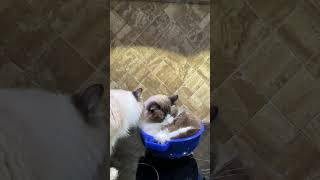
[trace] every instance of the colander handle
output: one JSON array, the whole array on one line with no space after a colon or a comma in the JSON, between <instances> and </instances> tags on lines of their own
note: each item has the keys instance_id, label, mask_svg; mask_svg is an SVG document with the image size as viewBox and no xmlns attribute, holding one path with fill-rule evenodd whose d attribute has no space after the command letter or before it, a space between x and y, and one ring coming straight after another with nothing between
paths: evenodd
<instances>
[{"instance_id":1,"label":"colander handle","mask_svg":"<svg viewBox=\"0 0 320 180\"><path fill-rule=\"evenodd\" d=\"M155 143L154 141L150 140L147 138L145 139L144 140L145 146L146 148L154 150L164 152L162 151L166 151L169 147L169 143L167 142L163 144Z\"/></svg>"}]
</instances>

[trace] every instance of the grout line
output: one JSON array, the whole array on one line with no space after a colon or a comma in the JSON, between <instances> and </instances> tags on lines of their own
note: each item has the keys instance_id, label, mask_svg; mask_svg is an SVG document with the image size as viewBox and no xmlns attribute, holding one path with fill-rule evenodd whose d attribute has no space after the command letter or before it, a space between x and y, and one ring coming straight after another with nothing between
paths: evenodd
<instances>
[{"instance_id":1,"label":"grout line","mask_svg":"<svg viewBox=\"0 0 320 180\"><path fill-rule=\"evenodd\" d=\"M278 30L290 16L292 16L293 13L297 7L299 3L300 2L296 2L295 6L293 7L291 12L288 14L275 26L274 25L269 23L265 20L263 19L265 18L260 17L257 12L253 6L251 6L250 2L247 1L249 0L243 0L244 4L246 4L249 8L256 16L259 19L263 22L263 24L267 26L268 28L277 30L277 28Z\"/></svg>"},{"instance_id":2,"label":"grout line","mask_svg":"<svg viewBox=\"0 0 320 180\"><path fill-rule=\"evenodd\" d=\"M6 57L10 60L10 63L14 64L23 75L26 79L30 80L32 84L38 87L41 87L41 85L34 80L27 71L26 71L17 64L11 60L11 57L10 59L7 55Z\"/></svg>"},{"instance_id":3,"label":"grout line","mask_svg":"<svg viewBox=\"0 0 320 180\"><path fill-rule=\"evenodd\" d=\"M290 120L290 118L285 115L272 101L271 99L270 102L269 102L272 107L278 112L283 120L285 120L292 126L297 130L299 131L302 129L298 127L297 126L297 125Z\"/></svg>"},{"instance_id":4,"label":"grout line","mask_svg":"<svg viewBox=\"0 0 320 180\"><path fill-rule=\"evenodd\" d=\"M63 35L62 37L63 32L62 31L59 35L58 33L59 38L62 40L71 48L79 55L80 59L81 60L85 62L95 70L95 71L98 70L98 67L96 66L89 60L85 57L83 57L81 53L77 50L78 49L74 47L68 40L64 39Z\"/></svg>"},{"instance_id":5,"label":"grout line","mask_svg":"<svg viewBox=\"0 0 320 180\"><path fill-rule=\"evenodd\" d=\"M266 103L255 113L254 114L252 117L245 122L243 123L241 123L243 128L245 128L249 122L253 120L259 113L263 111L266 107L267 106L269 105L269 101Z\"/></svg>"},{"instance_id":6,"label":"grout line","mask_svg":"<svg viewBox=\"0 0 320 180\"><path fill-rule=\"evenodd\" d=\"M298 129L299 129L301 128L297 127L295 123L291 121L289 117L288 117L283 113L282 112L273 102L274 97L275 97L279 94L282 89L286 87L290 80L291 80L296 77L301 70L302 69L304 69L309 76L312 77L313 77L311 73L307 70L303 63L302 62L301 66L292 76L279 90L270 97L270 101L275 108L289 121L292 125ZM313 119L312 117L310 121L309 119L308 122L307 121L303 128ZM316 114L315 117L317 116ZM320 115L320 112L319 113Z\"/></svg>"}]
</instances>

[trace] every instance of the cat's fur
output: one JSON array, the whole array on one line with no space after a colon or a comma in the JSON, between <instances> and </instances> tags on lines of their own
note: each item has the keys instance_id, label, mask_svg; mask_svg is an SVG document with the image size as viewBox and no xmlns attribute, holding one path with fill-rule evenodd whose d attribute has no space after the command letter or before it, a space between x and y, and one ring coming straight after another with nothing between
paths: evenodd
<instances>
[{"instance_id":1,"label":"cat's fur","mask_svg":"<svg viewBox=\"0 0 320 180\"><path fill-rule=\"evenodd\" d=\"M96 179L102 179L106 176L106 171L103 167L103 161L107 147L107 143L106 139L107 135L106 117L100 105L103 89L102 85L94 85L72 96L44 91L39 89L0 89L0 168L0 179L35 180L39 179L52 180L66 180L75 179L79 180Z\"/></svg>"},{"instance_id":2,"label":"cat's fur","mask_svg":"<svg viewBox=\"0 0 320 180\"><path fill-rule=\"evenodd\" d=\"M124 137L128 135L128 130L132 127L138 126L138 123L143 110L143 103L141 98L142 88L138 88L137 90L133 91L118 90L112 89L110 91L110 155L112 154L113 148L116 143L118 139ZM110 179L113 180L117 178L117 170L114 168L110 168Z\"/></svg>"},{"instance_id":3,"label":"cat's fur","mask_svg":"<svg viewBox=\"0 0 320 180\"><path fill-rule=\"evenodd\" d=\"M163 143L171 139L187 137L194 134L200 130L200 120L198 119L192 114L182 109L178 109L175 104L178 98L178 95L169 96L163 95L155 95L146 100L144 112L144 116L140 124L140 128L141 128L146 132L154 137L159 143Z\"/></svg>"}]
</instances>

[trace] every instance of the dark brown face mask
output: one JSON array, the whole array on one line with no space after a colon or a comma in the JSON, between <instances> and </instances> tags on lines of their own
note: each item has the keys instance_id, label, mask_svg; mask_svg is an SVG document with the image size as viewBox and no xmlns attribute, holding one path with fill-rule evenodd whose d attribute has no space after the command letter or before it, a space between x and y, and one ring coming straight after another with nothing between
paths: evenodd
<instances>
[{"instance_id":1,"label":"dark brown face mask","mask_svg":"<svg viewBox=\"0 0 320 180\"><path fill-rule=\"evenodd\" d=\"M162 106L156 102L151 102L146 108L148 112L149 116L150 117L148 117L150 121L160 123L162 122L169 111L167 111L171 108L166 106Z\"/></svg>"},{"instance_id":2,"label":"dark brown face mask","mask_svg":"<svg viewBox=\"0 0 320 180\"><path fill-rule=\"evenodd\" d=\"M178 98L178 95L174 95L172 96L168 96L168 100L164 101L165 102L160 102L154 101L148 104L146 108L148 112L149 115L150 113L150 120L154 122L162 122L165 118L168 115L166 114L171 114L171 107L174 105Z\"/></svg>"}]
</instances>

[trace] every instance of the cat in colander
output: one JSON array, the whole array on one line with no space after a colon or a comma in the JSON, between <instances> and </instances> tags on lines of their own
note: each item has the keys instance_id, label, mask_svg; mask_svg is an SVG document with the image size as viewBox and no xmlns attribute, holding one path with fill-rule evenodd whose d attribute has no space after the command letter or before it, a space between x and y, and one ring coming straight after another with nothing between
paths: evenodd
<instances>
[{"instance_id":1,"label":"cat in colander","mask_svg":"<svg viewBox=\"0 0 320 180\"><path fill-rule=\"evenodd\" d=\"M153 136L158 143L162 144L172 139L182 138L191 136L198 132L200 128L201 121L191 113L184 109L176 107L176 102L178 99L178 95L168 96L159 94L149 97L144 103L143 119L142 117L139 127L145 132L150 135Z\"/></svg>"}]
</instances>

